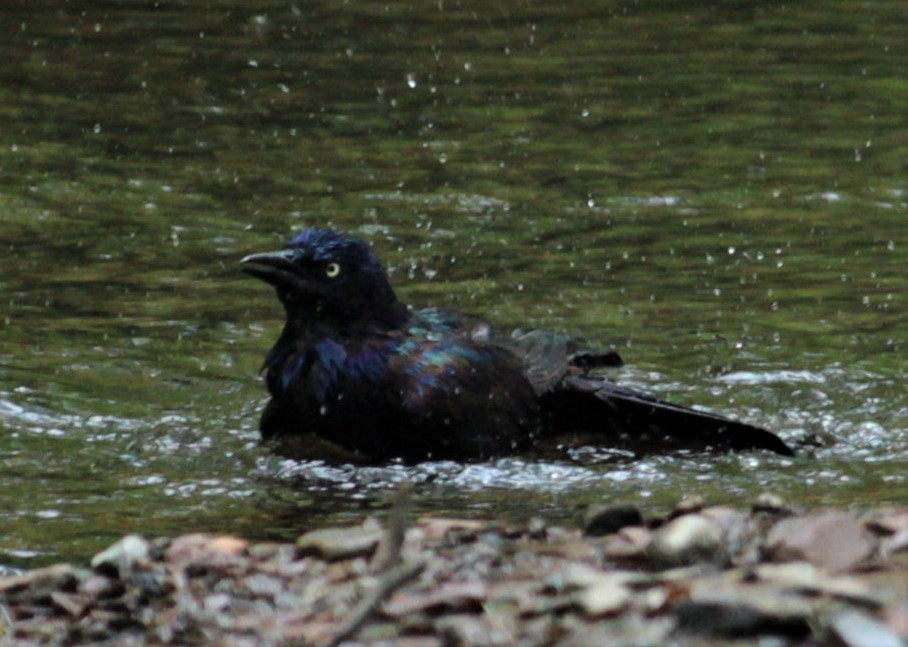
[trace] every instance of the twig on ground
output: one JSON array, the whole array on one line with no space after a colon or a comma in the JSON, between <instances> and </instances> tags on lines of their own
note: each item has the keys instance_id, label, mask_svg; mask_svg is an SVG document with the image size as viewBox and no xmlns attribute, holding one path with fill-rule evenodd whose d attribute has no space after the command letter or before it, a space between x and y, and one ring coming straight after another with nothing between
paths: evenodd
<instances>
[{"instance_id":1,"label":"twig on ground","mask_svg":"<svg viewBox=\"0 0 908 647\"><path fill-rule=\"evenodd\" d=\"M374 587L351 611L348 617L337 629L328 642L324 643L324 647L336 647L345 640L352 637L362 628L382 602L401 586L419 574L425 565L422 560L413 560L415 561L404 562L388 570L378 578Z\"/></svg>"},{"instance_id":2,"label":"twig on ground","mask_svg":"<svg viewBox=\"0 0 908 647\"><path fill-rule=\"evenodd\" d=\"M375 574L381 573L398 564L402 559L401 554L412 506L412 489L409 483L404 483L399 486L388 518L386 531L371 561L370 570Z\"/></svg>"}]
</instances>

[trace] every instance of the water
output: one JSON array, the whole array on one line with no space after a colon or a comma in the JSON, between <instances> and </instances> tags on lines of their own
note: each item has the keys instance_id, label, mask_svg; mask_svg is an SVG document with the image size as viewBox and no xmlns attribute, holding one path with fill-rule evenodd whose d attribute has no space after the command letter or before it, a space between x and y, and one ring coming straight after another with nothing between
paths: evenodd
<instances>
[{"instance_id":1,"label":"water","mask_svg":"<svg viewBox=\"0 0 908 647\"><path fill-rule=\"evenodd\" d=\"M352 522L386 510L398 481L415 481L417 512L519 520L536 514L571 524L590 502L629 498L657 510L687 492L741 504L767 488L804 505L908 503L905 309L908 189L904 171L908 18L895 3L598 3L593 7L548 2L336 3L61 3L41 1L0 6L0 115L0 296L0 462L0 562L24 567L86 557L123 533L171 534L201 530L286 539L316 524ZM605 450L525 457L478 465L436 464L363 468L283 461L258 447L256 423L265 395L256 373L280 326L281 309L268 289L236 271L239 257L279 246L295 229L312 224L332 224L371 240L386 262L401 296L412 304L462 307L506 326L551 326L620 350L630 365L621 380L686 404L699 404L795 437L810 432L838 441L812 459L767 456L657 457L631 463Z\"/></svg>"}]
</instances>

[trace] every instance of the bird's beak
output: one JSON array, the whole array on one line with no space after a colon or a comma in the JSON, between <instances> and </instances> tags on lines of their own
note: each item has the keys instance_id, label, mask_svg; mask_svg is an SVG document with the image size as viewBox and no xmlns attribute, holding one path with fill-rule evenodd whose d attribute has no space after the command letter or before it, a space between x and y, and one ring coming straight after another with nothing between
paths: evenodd
<instances>
[{"instance_id":1,"label":"bird's beak","mask_svg":"<svg viewBox=\"0 0 908 647\"><path fill-rule=\"evenodd\" d=\"M287 250L252 254L240 259L241 270L255 277L274 285L285 283L296 283L300 279L294 261L294 250Z\"/></svg>"}]
</instances>

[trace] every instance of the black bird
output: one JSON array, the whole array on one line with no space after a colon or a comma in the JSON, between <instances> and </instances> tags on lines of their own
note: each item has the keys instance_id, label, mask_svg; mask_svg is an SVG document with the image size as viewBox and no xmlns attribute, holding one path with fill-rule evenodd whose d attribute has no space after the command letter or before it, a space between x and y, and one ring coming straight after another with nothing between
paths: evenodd
<instances>
[{"instance_id":1,"label":"black bird","mask_svg":"<svg viewBox=\"0 0 908 647\"><path fill-rule=\"evenodd\" d=\"M253 254L241 259L242 270L274 286L287 314L283 331L262 366L271 397L259 423L263 439L287 440L311 434L371 459L401 458L410 462L431 459L472 459L517 453L532 446L539 438L562 433L593 432L609 445L669 449L677 447L728 450L764 449L791 455L791 449L771 432L709 413L675 405L590 374L591 369L622 364L617 353L585 350L572 338L544 331L498 335L486 323L452 311L437 309L410 310L398 300L376 255L366 244L330 229L313 228L302 231L281 251Z\"/></svg>"}]
</instances>

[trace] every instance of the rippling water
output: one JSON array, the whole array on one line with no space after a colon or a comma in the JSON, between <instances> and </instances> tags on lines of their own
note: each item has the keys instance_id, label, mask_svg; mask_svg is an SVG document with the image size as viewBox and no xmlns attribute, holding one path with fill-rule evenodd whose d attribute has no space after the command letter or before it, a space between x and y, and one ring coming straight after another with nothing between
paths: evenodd
<instances>
[{"instance_id":1,"label":"rippling water","mask_svg":"<svg viewBox=\"0 0 908 647\"><path fill-rule=\"evenodd\" d=\"M739 503L768 488L803 504L864 505L908 501L905 317L908 186L905 181L906 17L897 5L849 2L780 4L599 3L593 8L545 2L346 3L186 2L179 5L93 2L76 6L39 0L1 6L0 82L0 284L6 307L0 322L0 412L2 471L0 562L23 566L86 557L124 532L162 534L204 530L286 538L316 524L348 522L385 511L399 481L415 482L417 512L517 520L536 515L572 523L589 502L627 498L659 509L687 492ZM256 371L280 328L281 309L267 288L238 274L236 261L249 252L278 247L296 228L329 223L369 239L385 259L401 297L416 305L449 305L482 314L506 327L550 326L620 350L630 364L619 379L686 404L696 404L798 437L811 433L829 442L811 457L785 458L764 455L652 457L634 462L606 448L577 448L485 463L370 467L287 462L258 447L256 425L265 394Z\"/></svg>"}]
</instances>

